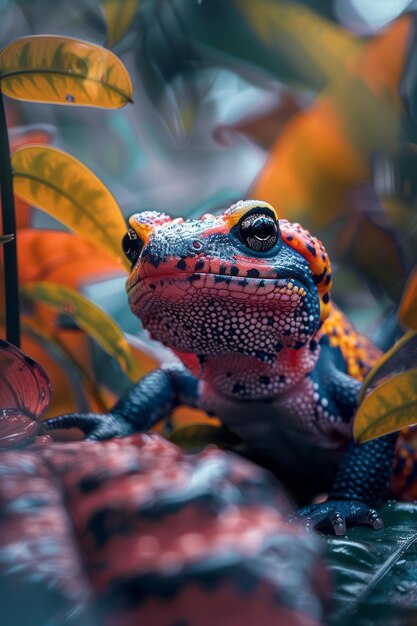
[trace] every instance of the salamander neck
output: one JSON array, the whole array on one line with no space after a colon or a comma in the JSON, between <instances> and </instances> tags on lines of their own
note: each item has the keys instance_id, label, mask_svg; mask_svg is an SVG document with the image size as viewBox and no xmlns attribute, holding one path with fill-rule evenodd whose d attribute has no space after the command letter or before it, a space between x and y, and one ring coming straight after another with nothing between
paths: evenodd
<instances>
[{"instance_id":1,"label":"salamander neck","mask_svg":"<svg viewBox=\"0 0 417 626\"><path fill-rule=\"evenodd\" d=\"M283 348L278 355L274 363L262 361L255 357L238 353L231 353L224 355L209 355L199 356L202 369L201 376L203 387L237 401L254 400L272 400L288 393L291 389L296 387L305 376L312 372L319 358L320 348L317 342L313 340L308 344L300 349Z\"/></svg>"}]
</instances>

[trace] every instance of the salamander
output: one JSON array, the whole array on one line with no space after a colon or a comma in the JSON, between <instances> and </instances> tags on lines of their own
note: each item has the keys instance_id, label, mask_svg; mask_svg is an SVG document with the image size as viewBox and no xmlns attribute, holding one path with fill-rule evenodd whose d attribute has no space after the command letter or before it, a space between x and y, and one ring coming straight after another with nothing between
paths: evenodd
<instances>
[{"instance_id":1,"label":"salamander","mask_svg":"<svg viewBox=\"0 0 417 626\"><path fill-rule=\"evenodd\" d=\"M143 378L120 399L108 414L70 414L47 420L48 429L80 427L91 441L148 430L180 404L200 408L220 419L225 430L237 435L249 456L270 468L291 490L302 507L297 516L308 528L333 529L336 534L344 534L347 525L366 524L378 530L384 524L376 509L385 497L391 478L398 434L394 434L360 445L354 444L352 428L361 381L381 354L366 337L358 333L331 300L332 269L324 245L300 225L280 218L272 205L258 200L244 200L232 205L220 215L205 214L198 220L184 220L151 210L133 215L121 247L133 266L126 285L130 307L153 338L170 347L180 358L179 365L163 365ZM328 493L327 501L311 503L315 495Z\"/></svg>"}]
</instances>

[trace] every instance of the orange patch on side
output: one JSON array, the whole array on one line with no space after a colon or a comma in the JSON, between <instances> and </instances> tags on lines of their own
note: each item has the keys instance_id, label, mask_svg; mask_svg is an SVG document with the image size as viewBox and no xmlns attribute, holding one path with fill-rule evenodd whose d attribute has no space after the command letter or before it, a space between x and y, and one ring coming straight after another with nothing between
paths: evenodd
<instances>
[{"instance_id":1,"label":"orange patch on side","mask_svg":"<svg viewBox=\"0 0 417 626\"><path fill-rule=\"evenodd\" d=\"M314 237L305 229L298 224L291 223L286 220L280 220L280 227L283 241L289 246L299 252L308 262L316 283L320 301L320 319L322 322L329 316L331 308L330 300L331 278L331 267L329 258L325 249L321 241Z\"/></svg>"},{"instance_id":2,"label":"orange patch on side","mask_svg":"<svg viewBox=\"0 0 417 626\"><path fill-rule=\"evenodd\" d=\"M362 334L358 333L342 312L333 304L329 316L322 326L321 332L329 337L330 345L341 350L343 356L346 362L348 374L358 380L363 381L368 372L382 355L382 352L372 344L370 340Z\"/></svg>"}]
</instances>

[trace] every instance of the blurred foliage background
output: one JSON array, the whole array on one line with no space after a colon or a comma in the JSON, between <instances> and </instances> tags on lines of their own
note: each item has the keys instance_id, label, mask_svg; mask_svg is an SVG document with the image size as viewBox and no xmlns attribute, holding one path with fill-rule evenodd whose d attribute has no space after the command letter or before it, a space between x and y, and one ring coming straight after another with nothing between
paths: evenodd
<instances>
[{"instance_id":1,"label":"blurred foliage background","mask_svg":"<svg viewBox=\"0 0 417 626\"><path fill-rule=\"evenodd\" d=\"M88 166L111 190L126 217L140 210L155 209L192 218L208 211L216 211L241 198L254 197L274 203L281 217L300 222L323 240L331 256L334 270L334 298L358 325L386 349L400 332L394 317L408 277L415 264L417 239L417 66L414 3L403 0L308 0L301 2L270 0L74 0L69 3L49 0L0 0L0 46L24 35L53 34L76 37L109 47L127 66L134 86L134 103L116 111L6 101L12 148L34 142L48 143L65 150ZM63 226L52 218L18 200L18 242L20 284L42 279L73 287L105 309L125 330L147 341L126 304L123 269L80 239L49 231L63 231ZM30 326L26 333L48 348L48 356L38 354L35 346L25 347L51 373L61 348L38 338L43 332L62 343L60 371L66 374L53 380L56 399L49 413L107 405L130 383L114 359L110 362L96 342L86 338L72 317L39 309L31 322L34 304L26 299L24 304ZM65 361L74 357L93 385L99 385L100 402L75 384L80 374ZM145 343L136 345L144 371L168 355Z\"/></svg>"},{"instance_id":2,"label":"blurred foliage background","mask_svg":"<svg viewBox=\"0 0 417 626\"><path fill-rule=\"evenodd\" d=\"M117 110L38 104L5 99L12 152L30 144L50 145L67 152L91 169L113 194L125 217L142 210L154 209L192 218L250 196L273 203L281 217L300 222L323 240L332 258L334 299L362 331L387 350L408 325L412 330L387 354L364 387L368 390L393 374L392 387L375 387L385 403L398 402L394 429L411 421L401 404L406 396L414 417L417 400L416 371L403 372L415 364L417 340L417 274L415 270L417 242L417 105L416 2L405 0L181 0L0 0L0 48L19 36L47 34L75 37L110 48L125 64L133 81L134 103ZM127 386L162 360L173 358L169 351L149 341L128 308L124 287L126 269L92 242L70 232L58 221L17 197L17 240L22 313L22 348L44 367L53 384L53 398L46 416L73 411L106 411ZM383 536L355 528L350 538L331 538L327 545L338 585L334 623L353 622L361 608L366 616L355 624L386 623L400 605L415 609L415 507L409 504L386 506L387 530ZM158 427L178 444L204 445L206 435L214 442L211 419L184 409ZM376 410L363 409L355 434L358 440L390 430L391 405L388 420L376 402ZM97 195L87 208L91 215L105 209ZM0 324L4 315L4 298L0 288ZM11 160L16 173L19 156Z\"/></svg>"}]
</instances>

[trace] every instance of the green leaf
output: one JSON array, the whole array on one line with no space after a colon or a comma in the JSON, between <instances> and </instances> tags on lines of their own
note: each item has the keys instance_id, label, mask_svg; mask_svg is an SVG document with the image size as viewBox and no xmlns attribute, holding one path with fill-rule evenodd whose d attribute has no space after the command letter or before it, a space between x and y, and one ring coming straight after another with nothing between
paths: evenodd
<instances>
[{"instance_id":1,"label":"green leaf","mask_svg":"<svg viewBox=\"0 0 417 626\"><path fill-rule=\"evenodd\" d=\"M73 319L79 327L96 340L99 345L111 356L115 359L132 382L136 382L143 374L121 329L102 309L73 289L65 286L46 281L31 282L21 289L22 295L34 302L46 305L61 313L68 315Z\"/></svg>"},{"instance_id":2,"label":"green leaf","mask_svg":"<svg viewBox=\"0 0 417 626\"><path fill-rule=\"evenodd\" d=\"M358 398L358 403L361 403L367 393L384 379L417 366L417 332L409 332L393 345L394 346L381 357L370 371L365 379Z\"/></svg>"},{"instance_id":3,"label":"green leaf","mask_svg":"<svg viewBox=\"0 0 417 626\"><path fill-rule=\"evenodd\" d=\"M103 9L107 25L107 33L106 46L110 48L114 46L117 42L121 40L131 25L137 10L139 4L139 0L103 0Z\"/></svg>"},{"instance_id":4,"label":"green leaf","mask_svg":"<svg viewBox=\"0 0 417 626\"><path fill-rule=\"evenodd\" d=\"M354 424L354 437L357 442L362 443L402 429L413 424L417 423L417 369L412 369L392 377L376 387L361 403L356 414Z\"/></svg>"},{"instance_id":5,"label":"green leaf","mask_svg":"<svg viewBox=\"0 0 417 626\"><path fill-rule=\"evenodd\" d=\"M334 579L332 603L333 607L328 626L401 626L406 623L412 625L405 618L416 609L417 577L417 530L416 526L417 508L416 503L387 503L380 509L385 525L385 529L377 531L363 527L349 528L347 536L337 537L331 536L327 537L327 561Z\"/></svg>"},{"instance_id":6,"label":"green leaf","mask_svg":"<svg viewBox=\"0 0 417 626\"><path fill-rule=\"evenodd\" d=\"M104 108L119 108L132 101L132 84L128 73L122 62L110 51L100 46L74 38L58 36L41 35L25 37L15 40L0 51L0 69L1 89L4 94L15 99L36 102L44 102L68 105L80 105Z\"/></svg>"},{"instance_id":7,"label":"green leaf","mask_svg":"<svg viewBox=\"0 0 417 626\"><path fill-rule=\"evenodd\" d=\"M45 211L107 253L129 270L130 264L121 252L121 241L127 229L126 223L119 206L112 194L94 173L78 160L59 149L43 145L33 145L18 149L12 156L12 164L15 194L29 203Z\"/></svg>"}]
</instances>

